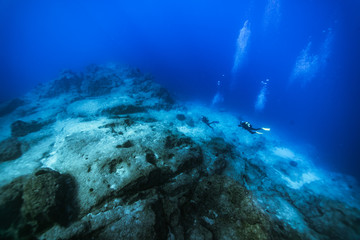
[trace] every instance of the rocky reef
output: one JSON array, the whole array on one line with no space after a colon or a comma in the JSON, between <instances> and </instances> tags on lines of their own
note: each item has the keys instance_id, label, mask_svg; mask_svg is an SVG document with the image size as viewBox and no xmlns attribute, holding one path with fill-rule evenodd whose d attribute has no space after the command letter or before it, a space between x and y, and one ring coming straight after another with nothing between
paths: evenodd
<instances>
[{"instance_id":1,"label":"rocky reef","mask_svg":"<svg viewBox=\"0 0 360 240\"><path fill-rule=\"evenodd\" d=\"M316 168L308 156L291 150L291 146L271 135L254 136L237 127L238 120L233 114L217 110L198 104L175 101L168 91L153 81L152 77L134 69L114 64L89 66L82 74L66 70L55 80L38 87L23 97L0 105L0 239L221 239L360 239L360 193L358 183L351 177L326 171ZM201 121L202 115L220 122L211 128Z\"/></svg>"}]
</instances>

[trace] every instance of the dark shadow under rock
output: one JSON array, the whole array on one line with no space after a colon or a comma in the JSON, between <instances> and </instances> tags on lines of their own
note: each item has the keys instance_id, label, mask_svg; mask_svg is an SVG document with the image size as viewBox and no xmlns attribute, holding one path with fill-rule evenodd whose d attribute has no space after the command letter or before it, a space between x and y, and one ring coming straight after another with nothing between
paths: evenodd
<instances>
[{"instance_id":1,"label":"dark shadow under rock","mask_svg":"<svg viewBox=\"0 0 360 240\"><path fill-rule=\"evenodd\" d=\"M45 123L40 123L35 121L27 122L26 122L20 120L13 122L11 125L11 133L13 137L22 137L27 135L33 132L36 132L42 129L43 126L47 124Z\"/></svg>"},{"instance_id":2,"label":"dark shadow under rock","mask_svg":"<svg viewBox=\"0 0 360 240\"><path fill-rule=\"evenodd\" d=\"M141 176L135 180L128 184L118 191L117 195L120 196L128 201L135 201L142 198L142 193L139 192L144 191L161 185L168 181L168 180L171 176L172 175L168 172L159 168L154 168L148 175L145 176Z\"/></svg>"},{"instance_id":3,"label":"dark shadow under rock","mask_svg":"<svg viewBox=\"0 0 360 240\"><path fill-rule=\"evenodd\" d=\"M114 159L110 161L111 162L107 164L102 167L108 166L109 168L109 172L110 174L116 172L116 169L117 165L121 163L122 162L124 161L120 158L116 158L118 159Z\"/></svg>"},{"instance_id":4,"label":"dark shadow under rock","mask_svg":"<svg viewBox=\"0 0 360 240\"><path fill-rule=\"evenodd\" d=\"M27 182L24 187L22 213L29 223L33 228L35 232L39 232L48 228L57 223L63 226L68 225L72 220L76 219L79 209L77 205L76 198L77 190L74 178L68 174L61 174L55 171L48 169L40 169Z\"/></svg>"},{"instance_id":5,"label":"dark shadow under rock","mask_svg":"<svg viewBox=\"0 0 360 240\"><path fill-rule=\"evenodd\" d=\"M116 115L132 114L137 113L146 112L146 108L141 106L129 105L121 105L119 106L118 106L110 108L103 110L103 114Z\"/></svg>"},{"instance_id":6,"label":"dark shadow under rock","mask_svg":"<svg viewBox=\"0 0 360 240\"><path fill-rule=\"evenodd\" d=\"M116 146L116 148L129 148L134 146L133 142L129 140L126 141L122 144Z\"/></svg>"},{"instance_id":7,"label":"dark shadow under rock","mask_svg":"<svg viewBox=\"0 0 360 240\"><path fill-rule=\"evenodd\" d=\"M151 149L148 149L144 152L146 152L146 161L151 164L154 165L156 165L156 161L157 161L156 157L154 153Z\"/></svg>"},{"instance_id":8,"label":"dark shadow under rock","mask_svg":"<svg viewBox=\"0 0 360 240\"><path fill-rule=\"evenodd\" d=\"M183 121L186 120L186 116L183 114L177 114L176 117L179 121Z\"/></svg>"},{"instance_id":9,"label":"dark shadow under rock","mask_svg":"<svg viewBox=\"0 0 360 240\"><path fill-rule=\"evenodd\" d=\"M17 140L18 139L13 137L4 140L0 142L0 162L12 160L19 158L22 154L21 146L21 142Z\"/></svg>"},{"instance_id":10,"label":"dark shadow under rock","mask_svg":"<svg viewBox=\"0 0 360 240\"><path fill-rule=\"evenodd\" d=\"M155 239L169 239L167 238L168 234L168 230L166 218L162 202L161 200L158 200L151 204L151 208L155 215L155 222L154 226L155 234Z\"/></svg>"},{"instance_id":11,"label":"dark shadow under rock","mask_svg":"<svg viewBox=\"0 0 360 240\"><path fill-rule=\"evenodd\" d=\"M4 103L0 105L0 117L2 117L11 113L19 107L25 104L26 103L22 100L17 98L5 103Z\"/></svg>"},{"instance_id":12,"label":"dark shadow under rock","mask_svg":"<svg viewBox=\"0 0 360 240\"><path fill-rule=\"evenodd\" d=\"M18 225L21 219L21 208L23 201L22 197L23 191L23 187L26 177L21 177L12 181L11 183L0 188L0 193L1 191L0 198L0 236L2 236L4 230L9 229L12 225L13 229L17 225Z\"/></svg>"}]
</instances>

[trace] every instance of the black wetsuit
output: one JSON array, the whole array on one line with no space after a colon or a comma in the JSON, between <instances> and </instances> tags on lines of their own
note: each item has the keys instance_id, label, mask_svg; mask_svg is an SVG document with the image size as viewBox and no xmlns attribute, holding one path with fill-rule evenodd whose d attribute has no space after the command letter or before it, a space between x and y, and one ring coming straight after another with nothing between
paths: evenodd
<instances>
[{"instance_id":1,"label":"black wetsuit","mask_svg":"<svg viewBox=\"0 0 360 240\"><path fill-rule=\"evenodd\" d=\"M248 131L252 134L255 134L257 130L261 130L263 128L253 128L251 124L248 122L246 122L242 121L238 126L243 128Z\"/></svg>"},{"instance_id":2,"label":"black wetsuit","mask_svg":"<svg viewBox=\"0 0 360 240\"><path fill-rule=\"evenodd\" d=\"M213 129L214 128L210 125L212 124L216 124L220 122L218 121L216 121L210 122L208 118L204 116L203 116L201 120L203 121L201 122L203 122L208 126Z\"/></svg>"}]
</instances>

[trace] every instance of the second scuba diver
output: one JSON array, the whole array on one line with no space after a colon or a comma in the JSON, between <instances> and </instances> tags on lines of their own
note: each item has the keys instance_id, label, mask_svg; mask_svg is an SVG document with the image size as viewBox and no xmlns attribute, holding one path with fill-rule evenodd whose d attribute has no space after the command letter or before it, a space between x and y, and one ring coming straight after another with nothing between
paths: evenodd
<instances>
[{"instance_id":1,"label":"second scuba diver","mask_svg":"<svg viewBox=\"0 0 360 240\"><path fill-rule=\"evenodd\" d=\"M252 134L264 134L261 132L257 132L260 130L270 131L270 128L256 128L252 127L252 126L249 122L243 121L242 120L238 126L243 128L248 131Z\"/></svg>"},{"instance_id":2,"label":"second scuba diver","mask_svg":"<svg viewBox=\"0 0 360 240\"><path fill-rule=\"evenodd\" d=\"M214 124L218 124L220 122L218 121L214 121L210 122L208 118L206 116L202 116L201 121L202 119L203 124L204 123L209 127L213 129L214 128L210 125Z\"/></svg>"}]
</instances>

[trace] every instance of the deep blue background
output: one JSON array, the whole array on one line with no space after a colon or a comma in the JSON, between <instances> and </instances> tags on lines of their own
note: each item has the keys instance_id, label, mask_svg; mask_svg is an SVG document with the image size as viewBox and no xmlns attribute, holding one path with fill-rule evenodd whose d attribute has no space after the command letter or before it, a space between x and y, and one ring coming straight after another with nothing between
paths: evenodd
<instances>
[{"instance_id":1,"label":"deep blue background","mask_svg":"<svg viewBox=\"0 0 360 240\"><path fill-rule=\"evenodd\" d=\"M273 132L295 143L308 143L316 148L315 162L323 167L360 176L360 103L359 96L360 84L359 55L360 31L359 4L357 0L334 1L299 0L227 1L186 0L180 1L151 0L125 1L108 0L102 1L82 0L76 1L22 0L0 0L0 102L25 93L37 84L56 78L61 69L82 70L87 64L113 61L129 64L151 73L163 84L180 97L210 103L217 90L217 81L221 81L221 89L225 102L221 105L247 116L259 124L265 124L271 127ZM296 81L290 82L290 77L298 57L311 40L311 54L318 54L330 28L333 36L330 46L327 63L322 65L313 79L306 84ZM231 72L238 34L247 19L250 23L251 36L244 61L235 77ZM270 78L266 104L263 112L255 112L254 106L262 81ZM279 15L274 15L268 26L264 26L266 7L270 2L279 4ZM232 79L237 83L230 87Z\"/></svg>"}]
</instances>

